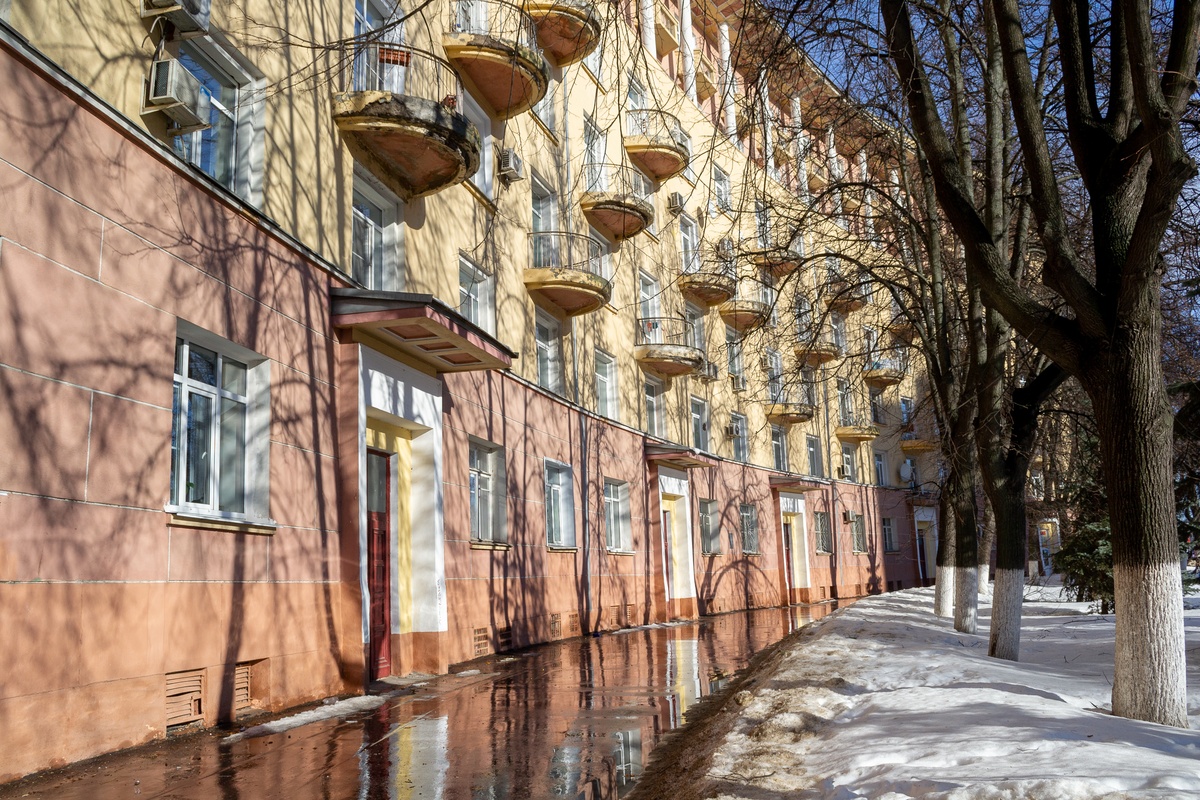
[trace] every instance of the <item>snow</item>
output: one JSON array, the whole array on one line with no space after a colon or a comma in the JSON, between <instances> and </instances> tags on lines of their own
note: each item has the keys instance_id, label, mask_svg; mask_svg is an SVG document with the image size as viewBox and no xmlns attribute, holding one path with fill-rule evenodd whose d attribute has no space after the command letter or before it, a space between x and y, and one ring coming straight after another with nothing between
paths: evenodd
<instances>
[{"instance_id":1,"label":"snow","mask_svg":"<svg viewBox=\"0 0 1200 800\"><path fill-rule=\"evenodd\" d=\"M893 800L918 797L927 800L1051 800L1200 797L1200 697L1200 602L1188 597L1185 613L1188 652L1189 718L1193 731L1113 717L1109 712L1113 657L1114 616L1091 614L1089 604L1063 602L1060 589L1045 586L1028 591L1023 609L1021 663L987 658L990 600L980 597L979 635L958 634L949 620L932 616L933 589L910 590L863 599L822 621L796 644L751 696L737 698L744 706L734 729L715 754L709 777L717 780L721 800L763 800L768 797Z\"/></svg>"},{"instance_id":2,"label":"snow","mask_svg":"<svg viewBox=\"0 0 1200 800\"><path fill-rule=\"evenodd\" d=\"M373 710L388 701L389 696L360 696L325 704L296 714L267 722L230 735L221 740L222 745L231 745L239 740L277 734L315 722L344 717L357 713Z\"/></svg>"}]
</instances>

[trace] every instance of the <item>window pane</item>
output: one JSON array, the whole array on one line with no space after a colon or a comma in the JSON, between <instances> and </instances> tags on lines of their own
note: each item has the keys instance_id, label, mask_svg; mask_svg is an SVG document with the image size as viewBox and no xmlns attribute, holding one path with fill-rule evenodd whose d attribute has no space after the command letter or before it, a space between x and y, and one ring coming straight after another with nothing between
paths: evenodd
<instances>
[{"instance_id":1,"label":"window pane","mask_svg":"<svg viewBox=\"0 0 1200 800\"><path fill-rule=\"evenodd\" d=\"M192 344L189 348L189 364L188 377L192 379L211 386L217 386L217 357L216 353Z\"/></svg>"},{"instance_id":2,"label":"window pane","mask_svg":"<svg viewBox=\"0 0 1200 800\"><path fill-rule=\"evenodd\" d=\"M245 478L245 404L239 401L223 398L221 402L220 431L220 467L219 472L220 510L240 513L244 512Z\"/></svg>"},{"instance_id":3,"label":"window pane","mask_svg":"<svg viewBox=\"0 0 1200 800\"><path fill-rule=\"evenodd\" d=\"M171 449L170 497L170 503L179 503L177 481L177 477L179 466L179 449L182 444L182 427L183 421L181 413L181 386L175 382L173 393Z\"/></svg>"},{"instance_id":4,"label":"window pane","mask_svg":"<svg viewBox=\"0 0 1200 800\"><path fill-rule=\"evenodd\" d=\"M206 505L211 505L211 474L212 462L211 458L212 436L212 399L206 396L192 393L188 398L186 487L185 502Z\"/></svg>"},{"instance_id":5,"label":"window pane","mask_svg":"<svg viewBox=\"0 0 1200 800\"><path fill-rule=\"evenodd\" d=\"M225 390L238 395L247 395L246 382L247 369L245 364L226 357L222 361L222 386Z\"/></svg>"}]
</instances>

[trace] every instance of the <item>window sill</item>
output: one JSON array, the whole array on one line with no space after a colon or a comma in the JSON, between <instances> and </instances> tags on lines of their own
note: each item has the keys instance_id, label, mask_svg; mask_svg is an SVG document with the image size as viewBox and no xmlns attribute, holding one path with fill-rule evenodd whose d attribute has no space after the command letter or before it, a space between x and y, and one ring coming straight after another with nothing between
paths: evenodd
<instances>
[{"instance_id":1,"label":"window sill","mask_svg":"<svg viewBox=\"0 0 1200 800\"><path fill-rule=\"evenodd\" d=\"M496 201L492 198L487 196L482 190L469 180L466 180L461 185L482 204L488 212L494 215L497 211ZM493 177L493 192L495 189L495 177Z\"/></svg>"},{"instance_id":2,"label":"window sill","mask_svg":"<svg viewBox=\"0 0 1200 800\"><path fill-rule=\"evenodd\" d=\"M705 558L714 558L719 557L723 554L719 552L702 552L701 556Z\"/></svg>"},{"instance_id":3,"label":"window sill","mask_svg":"<svg viewBox=\"0 0 1200 800\"><path fill-rule=\"evenodd\" d=\"M166 507L169 518L168 525L174 527L222 531L234 533L246 533L262 535L274 535L278 525L272 520L254 520L203 514L198 512L186 511Z\"/></svg>"},{"instance_id":4,"label":"window sill","mask_svg":"<svg viewBox=\"0 0 1200 800\"><path fill-rule=\"evenodd\" d=\"M762 553L759 551L743 551L741 556L748 557L761 557Z\"/></svg>"},{"instance_id":5,"label":"window sill","mask_svg":"<svg viewBox=\"0 0 1200 800\"><path fill-rule=\"evenodd\" d=\"M497 551L507 551L512 549L512 544L507 542L501 542L482 540L473 540L470 541L470 547L474 550Z\"/></svg>"},{"instance_id":6,"label":"window sill","mask_svg":"<svg viewBox=\"0 0 1200 800\"><path fill-rule=\"evenodd\" d=\"M575 553L579 550L576 546L570 545L561 545L547 544L547 550L551 552L560 553Z\"/></svg>"},{"instance_id":7,"label":"window sill","mask_svg":"<svg viewBox=\"0 0 1200 800\"><path fill-rule=\"evenodd\" d=\"M595 75L587 64L583 63L582 65L584 74L586 74L595 84L602 94L608 94L608 89L603 84L599 76Z\"/></svg>"},{"instance_id":8,"label":"window sill","mask_svg":"<svg viewBox=\"0 0 1200 800\"><path fill-rule=\"evenodd\" d=\"M818 551L814 554L817 556L825 557L829 557L833 554L828 551Z\"/></svg>"},{"instance_id":9,"label":"window sill","mask_svg":"<svg viewBox=\"0 0 1200 800\"><path fill-rule=\"evenodd\" d=\"M629 557L634 556L637 554L635 550L626 550L622 549L606 548L606 552L611 555L620 556L625 556Z\"/></svg>"},{"instance_id":10,"label":"window sill","mask_svg":"<svg viewBox=\"0 0 1200 800\"><path fill-rule=\"evenodd\" d=\"M555 130L536 114L536 113L530 114L537 125L545 133L556 149L562 145L559 137Z\"/></svg>"}]
</instances>

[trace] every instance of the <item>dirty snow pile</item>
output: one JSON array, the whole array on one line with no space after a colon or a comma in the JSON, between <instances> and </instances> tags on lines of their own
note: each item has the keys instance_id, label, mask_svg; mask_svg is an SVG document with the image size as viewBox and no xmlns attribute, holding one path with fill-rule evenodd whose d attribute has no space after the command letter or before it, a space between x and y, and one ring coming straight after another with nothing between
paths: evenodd
<instances>
[{"instance_id":1,"label":"dirty snow pile","mask_svg":"<svg viewBox=\"0 0 1200 800\"><path fill-rule=\"evenodd\" d=\"M735 728L715 755L709 778L717 779L721 799L762 800L773 797L892 800L911 798L955 800L1051 800L1200 797L1200 603L1189 597L1186 612L1190 731L1113 717L1109 712L1113 657L1114 617L1089 613L1089 605L1061 602L1060 590L1047 588L1028 592L1024 606L1020 664L987 658L990 605L981 597L979 635L957 634L951 621L932 616L933 589L912 590L865 599L832 616L794 646L761 688L735 698L743 707Z\"/></svg>"}]
</instances>

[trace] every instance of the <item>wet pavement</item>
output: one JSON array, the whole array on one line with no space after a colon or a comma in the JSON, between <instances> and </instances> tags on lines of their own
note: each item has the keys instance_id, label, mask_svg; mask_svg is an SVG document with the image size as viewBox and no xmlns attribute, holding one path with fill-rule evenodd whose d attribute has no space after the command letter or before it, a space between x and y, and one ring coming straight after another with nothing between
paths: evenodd
<instances>
[{"instance_id":1,"label":"wet pavement","mask_svg":"<svg viewBox=\"0 0 1200 800\"><path fill-rule=\"evenodd\" d=\"M173 800L359 799L364 800L495 800L566 797L581 800L607 800L628 795L662 734L683 724L689 708L724 685L756 653L832 609L829 605L731 613L688 624L636 629L590 638L572 639L459 665L455 673L406 688L376 710L227 744L221 742L228 732L212 731L101 758L0 789L0 800L18 797L94 800L169 798Z\"/></svg>"}]
</instances>

